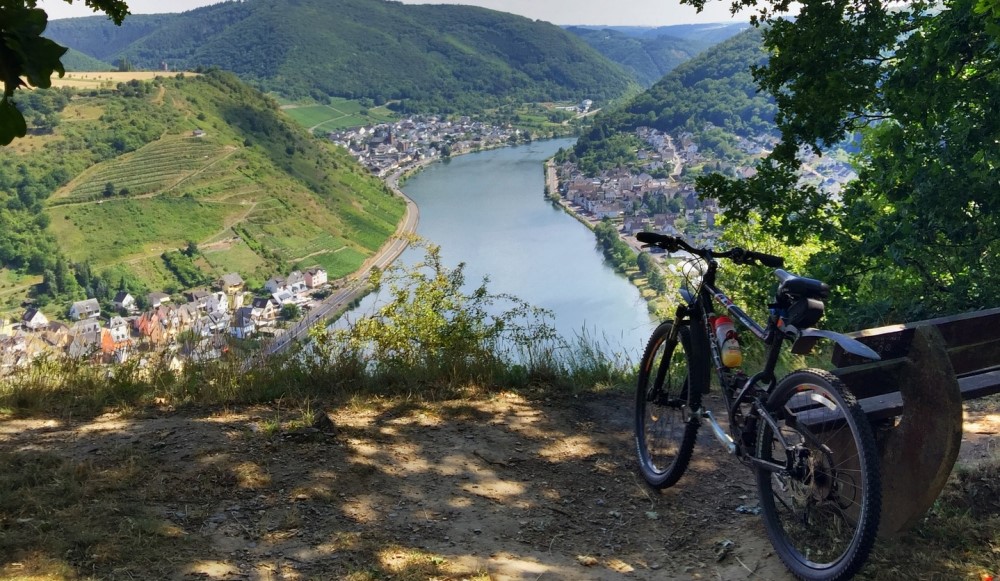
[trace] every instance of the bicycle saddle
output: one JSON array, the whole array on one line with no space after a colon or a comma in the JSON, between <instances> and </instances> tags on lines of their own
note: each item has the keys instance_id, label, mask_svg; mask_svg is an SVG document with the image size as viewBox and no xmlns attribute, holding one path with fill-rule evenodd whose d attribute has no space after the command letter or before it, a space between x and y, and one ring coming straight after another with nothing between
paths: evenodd
<instances>
[{"instance_id":1,"label":"bicycle saddle","mask_svg":"<svg viewBox=\"0 0 1000 581\"><path fill-rule=\"evenodd\" d=\"M815 279L799 277L781 269L776 269L775 274L780 282L777 292L778 295L788 295L798 298L807 298L820 299L828 297L830 292L830 288L827 284Z\"/></svg>"}]
</instances>

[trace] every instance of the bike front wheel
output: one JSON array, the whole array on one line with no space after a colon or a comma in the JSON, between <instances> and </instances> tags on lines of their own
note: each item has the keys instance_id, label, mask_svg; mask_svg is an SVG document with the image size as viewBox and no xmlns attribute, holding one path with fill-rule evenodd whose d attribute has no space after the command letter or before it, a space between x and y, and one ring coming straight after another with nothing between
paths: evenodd
<instances>
[{"instance_id":1,"label":"bike front wheel","mask_svg":"<svg viewBox=\"0 0 1000 581\"><path fill-rule=\"evenodd\" d=\"M640 364L635 406L635 439L642 476L650 486L659 489L671 486L679 480L690 462L700 422L693 412L700 407L701 389L698 353L691 353L697 347L693 344L691 328L685 324L675 328L673 321L666 321L657 327L650 338Z\"/></svg>"},{"instance_id":2,"label":"bike front wheel","mask_svg":"<svg viewBox=\"0 0 1000 581\"><path fill-rule=\"evenodd\" d=\"M876 538L881 508L881 488L878 459L873 434L864 412L842 382L830 373L818 370L800 370L785 376L768 398L765 407L774 423L759 421L756 476L763 515L768 535L779 556L793 574L802 579L812 581L836 581L851 578L864 564Z\"/></svg>"}]
</instances>

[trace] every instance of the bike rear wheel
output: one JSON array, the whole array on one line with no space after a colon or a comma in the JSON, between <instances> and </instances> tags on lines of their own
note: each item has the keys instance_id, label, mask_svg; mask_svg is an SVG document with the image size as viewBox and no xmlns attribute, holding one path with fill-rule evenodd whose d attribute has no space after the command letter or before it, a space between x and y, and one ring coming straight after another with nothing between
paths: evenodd
<instances>
[{"instance_id":1,"label":"bike rear wheel","mask_svg":"<svg viewBox=\"0 0 1000 581\"><path fill-rule=\"evenodd\" d=\"M770 469L758 466L756 475L763 515L769 537L779 556L795 576L810 581L837 581L852 577L863 565L875 541L881 509L881 488L878 459L873 435L867 418L853 396L835 376L821 370L801 370L789 374L779 383L766 403L766 409L776 423L775 427L764 421L759 421L757 457L773 465Z\"/></svg>"},{"instance_id":2,"label":"bike rear wheel","mask_svg":"<svg viewBox=\"0 0 1000 581\"><path fill-rule=\"evenodd\" d=\"M699 357L704 357L692 337L691 327L682 324L674 330L674 322L668 321L657 326L650 338L641 361L636 395L635 414L635 438L641 474L650 486L659 489L671 486L679 480L690 462L700 421L694 412L700 408L703 381Z\"/></svg>"}]
</instances>

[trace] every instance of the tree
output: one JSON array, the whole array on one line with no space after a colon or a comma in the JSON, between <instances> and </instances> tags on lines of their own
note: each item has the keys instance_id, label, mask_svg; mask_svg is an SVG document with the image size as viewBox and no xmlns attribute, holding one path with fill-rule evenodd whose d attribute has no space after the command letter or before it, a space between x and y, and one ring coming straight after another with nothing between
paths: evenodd
<instances>
[{"instance_id":1,"label":"tree","mask_svg":"<svg viewBox=\"0 0 1000 581\"><path fill-rule=\"evenodd\" d=\"M3 96L0 100L0 145L8 145L15 137L24 137L28 128L22 112L13 104L12 98L18 88L29 86L44 88L51 87L51 75L57 71L61 77L65 72L60 60L67 49L41 35L47 25L48 17L45 11L36 7L36 0L5 0L0 3L0 81L4 86ZM105 12L116 24L120 24L128 12L127 4L122 0L84 0L85 4L97 11Z\"/></svg>"},{"instance_id":2,"label":"tree","mask_svg":"<svg viewBox=\"0 0 1000 581\"><path fill-rule=\"evenodd\" d=\"M752 72L760 87L776 97L782 141L759 166L755 178L739 181L712 174L698 179L701 194L719 199L732 219L745 220L759 212L765 232L794 243L818 233L824 249L812 258L809 271L837 285L842 305L861 323L915 318L1000 304L1000 189L996 188L1000 134L1000 41L1000 3L996 0L949 0L933 4L926 2L899 3L886 0L802 1L796 19L781 19L790 4L781 0L735 0L734 9L753 8L772 58ZM800 151L818 152L846 140L855 140L859 148L854 164L859 176L836 197L799 182ZM705 0L681 0L700 8Z\"/></svg>"},{"instance_id":3,"label":"tree","mask_svg":"<svg viewBox=\"0 0 1000 581\"><path fill-rule=\"evenodd\" d=\"M286 320L294 320L298 318L301 314L301 310L299 306L293 303L287 303L282 306L280 312L281 316Z\"/></svg>"}]
</instances>

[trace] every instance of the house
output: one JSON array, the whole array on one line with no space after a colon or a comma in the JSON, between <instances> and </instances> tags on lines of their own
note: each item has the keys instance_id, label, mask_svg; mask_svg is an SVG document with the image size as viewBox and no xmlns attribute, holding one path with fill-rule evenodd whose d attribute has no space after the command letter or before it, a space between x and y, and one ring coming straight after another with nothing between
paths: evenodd
<instances>
[{"instance_id":1,"label":"house","mask_svg":"<svg viewBox=\"0 0 1000 581\"><path fill-rule=\"evenodd\" d=\"M92 298L82 301L78 301L73 303L70 309L69 314L71 319L79 320L97 317L101 314L99 303L96 298Z\"/></svg>"},{"instance_id":2,"label":"house","mask_svg":"<svg viewBox=\"0 0 1000 581\"><path fill-rule=\"evenodd\" d=\"M136 331L139 337L146 340L154 345L158 345L166 341L166 335L164 327L160 319L160 314L154 310L143 314L135 320L134 325Z\"/></svg>"},{"instance_id":3,"label":"house","mask_svg":"<svg viewBox=\"0 0 1000 581\"><path fill-rule=\"evenodd\" d=\"M307 288L305 277L301 271L294 271L286 278L286 283L288 286L288 290L294 294L305 291Z\"/></svg>"},{"instance_id":4,"label":"house","mask_svg":"<svg viewBox=\"0 0 1000 581\"><path fill-rule=\"evenodd\" d=\"M223 314L229 312L229 297L225 292L219 291L214 293L205 300L203 307L207 313L216 313Z\"/></svg>"},{"instance_id":5,"label":"house","mask_svg":"<svg viewBox=\"0 0 1000 581\"><path fill-rule=\"evenodd\" d=\"M70 358L77 359L94 357L100 353L101 347L102 330L99 327L95 330L87 330L76 333L71 333L72 338L67 348L67 354Z\"/></svg>"},{"instance_id":6,"label":"house","mask_svg":"<svg viewBox=\"0 0 1000 581\"><path fill-rule=\"evenodd\" d=\"M197 335L203 337L209 337L225 331L226 328L230 326L230 318L227 312L210 312L199 318L192 327L193 332Z\"/></svg>"},{"instance_id":7,"label":"house","mask_svg":"<svg viewBox=\"0 0 1000 581\"><path fill-rule=\"evenodd\" d=\"M245 283L239 274L234 272L225 274L217 281L217 286L224 292L228 294L234 294L244 291Z\"/></svg>"},{"instance_id":8,"label":"house","mask_svg":"<svg viewBox=\"0 0 1000 581\"><path fill-rule=\"evenodd\" d=\"M307 288L312 289L320 287L328 282L327 271L321 267L316 266L307 270L304 275Z\"/></svg>"},{"instance_id":9,"label":"house","mask_svg":"<svg viewBox=\"0 0 1000 581\"><path fill-rule=\"evenodd\" d=\"M43 313L35 308L29 308L24 314L21 319L22 327L34 331L42 330L48 326L49 322Z\"/></svg>"},{"instance_id":10,"label":"house","mask_svg":"<svg viewBox=\"0 0 1000 581\"><path fill-rule=\"evenodd\" d=\"M279 305L272 297L258 297L253 299L251 307L251 315L255 324L260 325L266 323L272 322L277 319L279 311Z\"/></svg>"},{"instance_id":11,"label":"house","mask_svg":"<svg viewBox=\"0 0 1000 581\"><path fill-rule=\"evenodd\" d=\"M210 292L203 290L193 290L184 293L185 297L197 308L205 308L206 304L213 296Z\"/></svg>"},{"instance_id":12,"label":"house","mask_svg":"<svg viewBox=\"0 0 1000 581\"><path fill-rule=\"evenodd\" d=\"M113 303L115 309L119 311L132 312L136 311L137 307L135 299L131 294L126 291L120 291L114 296Z\"/></svg>"},{"instance_id":13,"label":"house","mask_svg":"<svg viewBox=\"0 0 1000 581\"><path fill-rule=\"evenodd\" d=\"M233 336L240 339L244 339L252 336L255 331L256 327L252 313L253 309L250 307L241 307L235 313L229 326L230 332Z\"/></svg>"},{"instance_id":14,"label":"house","mask_svg":"<svg viewBox=\"0 0 1000 581\"><path fill-rule=\"evenodd\" d=\"M288 291L280 291L282 292L273 293L271 296L272 299L280 305L292 304L296 302L296 296Z\"/></svg>"},{"instance_id":15,"label":"house","mask_svg":"<svg viewBox=\"0 0 1000 581\"><path fill-rule=\"evenodd\" d=\"M59 321L55 321L49 323L41 332L42 339L51 347L60 351L64 350L68 345L71 340L69 327Z\"/></svg>"},{"instance_id":16,"label":"house","mask_svg":"<svg viewBox=\"0 0 1000 581\"><path fill-rule=\"evenodd\" d=\"M287 281L284 277L274 277L265 282L264 288L271 294L290 290Z\"/></svg>"},{"instance_id":17,"label":"house","mask_svg":"<svg viewBox=\"0 0 1000 581\"><path fill-rule=\"evenodd\" d=\"M171 302L170 295L162 292L152 292L147 295L147 303L149 306L149 308L157 308L166 303Z\"/></svg>"},{"instance_id":18,"label":"house","mask_svg":"<svg viewBox=\"0 0 1000 581\"><path fill-rule=\"evenodd\" d=\"M110 362L122 363L126 361L132 344L130 331L128 321L121 317L113 317L110 321L108 327L101 330L100 342L102 357L105 361Z\"/></svg>"}]
</instances>

